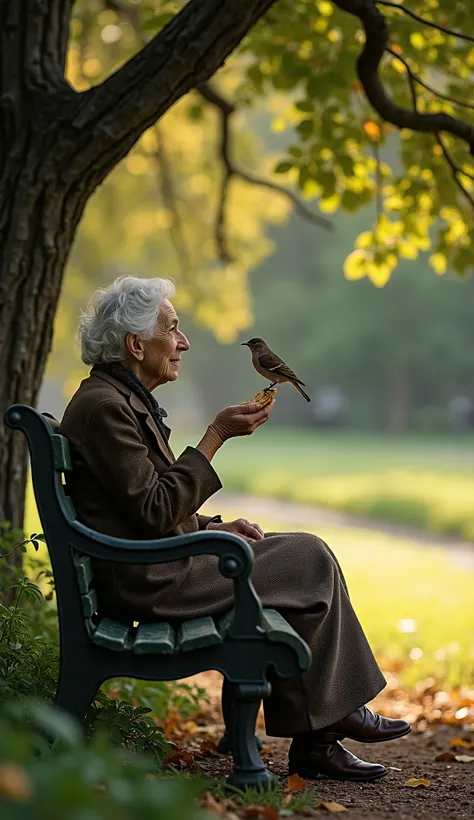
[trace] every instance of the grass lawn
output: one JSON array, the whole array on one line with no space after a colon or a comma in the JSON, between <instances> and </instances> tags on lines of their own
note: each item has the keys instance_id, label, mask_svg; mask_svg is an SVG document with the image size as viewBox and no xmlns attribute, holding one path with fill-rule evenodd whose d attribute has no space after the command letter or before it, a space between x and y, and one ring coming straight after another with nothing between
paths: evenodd
<instances>
[{"instance_id":1,"label":"grass lawn","mask_svg":"<svg viewBox=\"0 0 474 820\"><path fill-rule=\"evenodd\" d=\"M316 533L327 542L338 557L347 580L352 601L372 647L385 670L396 671L403 684L409 687L431 676L451 686L471 683L474 677L474 573L457 566L445 550L435 547L423 547L405 538L367 530L322 526ZM282 525L259 517L259 522L266 531L283 530ZM302 528L297 522L288 521L283 529L291 532ZM235 517L219 507L219 511L227 519Z\"/></svg>"},{"instance_id":2,"label":"grass lawn","mask_svg":"<svg viewBox=\"0 0 474 820\"><path fill-rule=\"evenodd\" d=\"M330 508L418 526L429 531L453 534L474 541L474 437L435 438L410 436L398 437L277 429L267 426L251 437L228 441L215 458L214 463L226 489L321 505ZM195 443L199 436L172 436L172 447L179 454L187 443Z\"/></svg>"}]
</instances>

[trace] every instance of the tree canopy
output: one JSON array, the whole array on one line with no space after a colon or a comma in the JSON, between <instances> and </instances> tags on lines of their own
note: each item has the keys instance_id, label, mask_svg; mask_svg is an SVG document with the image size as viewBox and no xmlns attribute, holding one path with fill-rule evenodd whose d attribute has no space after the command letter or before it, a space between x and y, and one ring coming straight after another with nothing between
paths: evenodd
<instances>
[{"instance_id":1,"label":"tree canopy","mask_svg":"<svg viewBox=\"0 0 474 820\"><path fill-rule=\"evenodd\" d=\"M239 113L265 104L273 111L273 130L286 132L288 148L264 173L257 176L271 184L282 180L289 190L299 190L302 200L314 200L325 215L341 208L352 211L373 202L375 218L359 236L343 268L348 279L368 278L377 286L384 286L401 259L415 260L420 251L431 250L430 263L438 275L450 268L464 276L472 265L472 213L474 190L474 100L469 100L474 59L474 35L463 31L469 17L467 3L444 0L404 3L368 0L280 0L269 5L266 15L252 28L211 83L203 83L182 102L182 115L202 126L214 108L215 156L200 157L207 173L212 167L212 189L208 218L209 254L225 266L248 264L228 202L235 184L250 205L257 193L249 188L256 176L237 155L232 141L234 121ZM79 89L100 81L129 57L132 52L170 23L189 4L159 0L80 0L74 7L70 64L75 70ZM181 254L188 254L184 237L176 237ZM177 114L172 111L161 120L160 130ZM169 178L176 170L171 163Z\"/></svg>"}]
</instances>

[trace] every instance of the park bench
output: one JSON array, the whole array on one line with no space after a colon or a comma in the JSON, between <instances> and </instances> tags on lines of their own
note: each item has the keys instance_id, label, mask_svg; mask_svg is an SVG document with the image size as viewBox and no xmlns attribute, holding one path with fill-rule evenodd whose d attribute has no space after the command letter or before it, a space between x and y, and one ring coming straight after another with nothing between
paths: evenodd
<instances>
[{"instance_id":1,"label":"park bench","mask_svg":"<svg viewBox=\"0 0 474 820\"><path fill-rule=\"evenodd\" d=\"M271 785L273 777L260 760L255 732L255 724L261 700L272 692L267 673L289 678L307 669L311 661L310 649L283 617L275 610L263 608L250 580L253 558L252 548L241 538L226 532L206 531L164 539L132 541L109 536L90 529L79 521L67 489L67 475L75 468L68 440L58 433L59 424L55 419L28 406L18 404L10 407L4 416L7 426L25 433L29 447L34 491L55 579L60 635L60 672L55 703L82 720L101 683L108 679L121 676L148 680L175 681L213 668L224 676L223 707L226 729L218 747L221 752L232 752L234 766L228 782L239 788ZM179 622L122 623L101 615L100 603L94 585L93 559L138 564L163 563L204 554L217 555L219 572L234 582L234 609L219 618L203 617Z\"/></svg>"}]
</instances>

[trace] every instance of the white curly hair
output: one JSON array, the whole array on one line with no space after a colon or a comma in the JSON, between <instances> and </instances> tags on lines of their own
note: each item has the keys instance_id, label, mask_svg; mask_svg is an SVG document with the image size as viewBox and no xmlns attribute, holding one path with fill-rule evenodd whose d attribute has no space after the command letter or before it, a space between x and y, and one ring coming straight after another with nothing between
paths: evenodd
<instances>
[{"instance_id":1,"label":"white curly hair","mask_svg":"<svg viewBox=\"0 0 474 820\"><path fill-rule=\"evenodd\" d=\"M90 365L125 360L126 356L125 340L128 333L136 333L146 340L152 338L162 300L171 298L175 292L175 286L171 280L158 278L144 279L126 275L118 278L108 286L97 290L94 294L86 310L81 315L78 334L81 347L81 357L83 362Z\"/></svg>"}]
</instances>

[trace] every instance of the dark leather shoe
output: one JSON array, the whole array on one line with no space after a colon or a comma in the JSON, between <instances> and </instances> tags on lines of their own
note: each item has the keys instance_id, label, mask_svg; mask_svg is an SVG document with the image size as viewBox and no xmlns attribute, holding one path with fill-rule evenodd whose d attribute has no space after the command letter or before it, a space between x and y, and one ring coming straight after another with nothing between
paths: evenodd
<instances>
[{"instance_id":1,"label":"dark leather shoe","mask_svg":"<svg viewBox=\"0 0 474 820\"><path fill-rule=\"evenodd\" d=\"M313 742L299 743L292 741L289 752L289 774L296 773L306 779L316 779L322 776L336 780L369 781L381 778L389 772L385 767L379 764L366 762L361 760L348 750L338 741L328 744L317 744Z\"/></svg>"},{"instance_id":2,"label":"dark leather shoe","mask_svg":"<svg viewBox=\"0 0 474 820\"><path fill-rule=\"evenodd\" d=\"M367 707L363 706L343 719L323 729L324 737L327 741L341 740L347 738L357 741L370 743L387 741L402 737L412 732L409 723L401 719L390 719L371 712Z\"/></svg>"}]
</instances>

